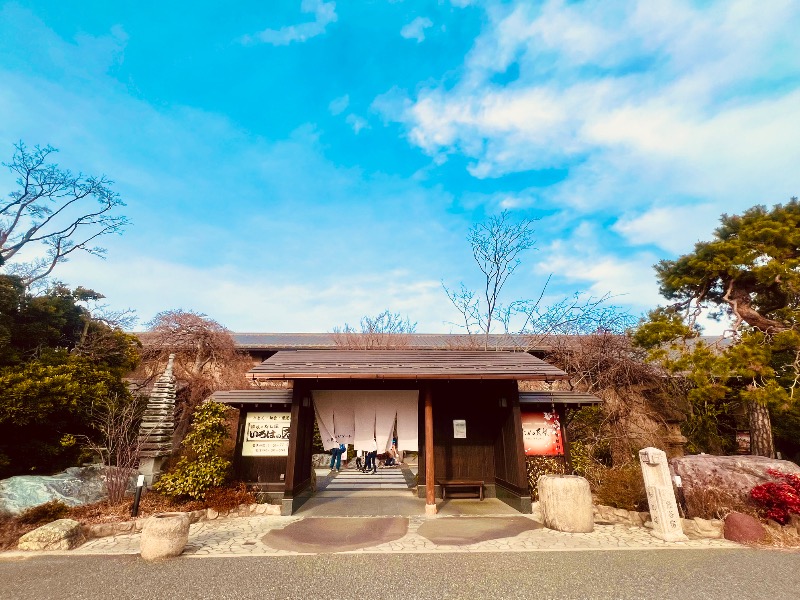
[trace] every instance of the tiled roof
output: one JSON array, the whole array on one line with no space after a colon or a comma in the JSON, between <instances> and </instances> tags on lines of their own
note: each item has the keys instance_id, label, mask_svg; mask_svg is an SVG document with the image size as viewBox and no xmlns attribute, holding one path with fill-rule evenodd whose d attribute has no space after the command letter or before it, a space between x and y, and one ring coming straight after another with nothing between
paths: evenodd
<instances>
[{"instance_id":1,"label":"tiled roof","mask_svg":"<svg viewBox=\"0 0 800 600\"><path fill-rule=\"evenodd\" d=\"M484 350L484 345L491 350L530 350L542 348L542 344L534 336L503 334L491 334L486 339L483 335L415 333L411 334L397 334L398 346L408 349L474 350ZM313 349L335 349L341 347L336 342L337 334L331 333L232 333L238 347L254 350ZM367 334L348 334L348 338L356 340L363 339L365 346L371 337ZM382 339L392 338L392 334L381 334Z\"/></svg>"},{"instance_id":2,"label":"tiled roof","mask_svg":"<svg viewBox=\"0 0 800 600\"><path fill-rule=\"evenodd\" d=\"M225 391L217 391L212 394L211 400L227 404L267 404L271 403L282 404L291 404L293 390L289 388L281 389L256 389Z\"/></svg>"},{"instance_id":3,"label":"tiled roof","mask_svg":"<svg viewBox=\"0 0 800 600\"><path fill-rule=\"evenodd\" d=\"M544 390L538 391L519 392L519 399L520 403L545 403L568 404L592 404L603 403L602 399L586 392L559 390Z\"/></svg>"},{"instance_id":4,"label":"tiled roof","mask_svg":"<svg viewBox=\"0 0 800 600\"><path fill-rule=\"evenodd\" d=\"M566 374L559 369L529 354L522 352L435 350L405 350L306 350L280 351L248 372L257 379L483 379L541 380L548 381L566 379Z\"/></svg>"}]
</instances>

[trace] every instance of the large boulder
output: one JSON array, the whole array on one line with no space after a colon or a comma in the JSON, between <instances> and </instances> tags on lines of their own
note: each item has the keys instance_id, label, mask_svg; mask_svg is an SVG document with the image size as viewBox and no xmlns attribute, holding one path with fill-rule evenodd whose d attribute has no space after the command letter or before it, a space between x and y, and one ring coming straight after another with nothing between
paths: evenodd
<instances>
[{"instance_id":1,"label":"large boulder","mask_svg":"<svg viewBox=\"0 0 800 600\"><path fill-rule=\"evenodd\" d=\"M574 533L585 533L592 532L594 526L592 501L590 487L588 481L582 477L571 475L543 475L538 480L537 485L544 527L560 531Z\"/></svg>"},{"instance_id":2,"label":"large boulder","mask_svg":"<svg viewBox=\"0 0 800 600\"><path fill-rule=\"evenodd\" d=\"M783 472L800 474L800 466L792 462L757 456L719 456L700 454L670 459L670 466L674 474L680 475L687 503L691 506L693 494L708 494L709 490L717 490L742 502L748 502L750 492L755 486L765 482L775 480L766 472L770 469L775 469Z\"/></svg>"},{"instance_id":3,"label":"large boulder","mask_svg":"<svg viewBox=\"0 0 800 600\"><path fill-rule=\"evenodd\" d=\"M60 519L40 527L22 536L18 542L18 549L30 551L57 550L70 550L82 544L85 540L81 524L71 519Z\"/></svg>"},{"instance_id":4,"label":"large boulder","mask_svg":"<svg viewBox=\"0 0 800 600\"><path fill-rule=\"evenodd\" d=\"M753 543L761 541L765 536L765 529L758 519L746 514L736 512L732 512L726 516L724 523L724 537L728 540L740 543Z\"/></svg>"},{"instance_id":5,"label":"large boulder","mask_svg":"<svg viewBox=\"0 0 800 600\"><path fill-rule=\"evenodd\" d=\"M58 500L69 506L74 506L101 501L106 495L104 468L98 465L84 467L71 467L60 473L48 476L16 476L0 481L0 515L17 515L32 507L54 500Z\"/></svg>"}]
</instances>

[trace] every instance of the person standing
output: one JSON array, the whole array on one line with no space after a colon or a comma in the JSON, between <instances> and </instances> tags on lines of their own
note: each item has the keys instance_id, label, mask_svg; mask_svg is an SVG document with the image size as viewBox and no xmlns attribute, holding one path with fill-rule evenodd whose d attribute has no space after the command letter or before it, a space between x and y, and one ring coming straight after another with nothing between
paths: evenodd
<instances>
[{"instance_id":1,"label":"person standing","mask_svg":"<svg viewBox=\"0 0 800 600\"><path fill-rule=\"evenodd\" d=\"M337 458L340 463L340 447L338 446L330 450L331 457L330 462L330 471L332 472L336 471L336 464Z\"/></svg>"},{"instance_id":2,"label":"person standing","mask_svg":"<svg viewBox=\"0 0 800 600\"><path fill-rule=\"evenodd\" d=\"M347 447L344 443L340 443L339 447L339 451L337 456L336 467L337 472L341 470L342 456L345 456L345 461L346 459L347 451Z\"/></svg>"},{"instance_id":3,"label":"person standing","mask_svg":"<svg viewBox=\"0 0 800 600\"><path fill-rule=\"evenodd\" d=\"M368 453L367 458L368 461L366 469L369 473L371 466L371 473L373 474L377 473L377 463L376 459L377 455L377 442L373 437L372 444L372 450Z\"/></svg>"}]
</instances>

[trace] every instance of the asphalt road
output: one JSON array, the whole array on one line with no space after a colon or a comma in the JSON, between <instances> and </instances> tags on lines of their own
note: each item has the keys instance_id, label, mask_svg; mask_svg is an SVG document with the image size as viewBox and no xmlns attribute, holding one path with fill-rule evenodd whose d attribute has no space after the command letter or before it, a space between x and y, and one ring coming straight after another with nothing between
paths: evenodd
<instances>
[{"instance_id":1,"label":"asphalt road","mask_svg":"<svg viewBox=\"0 0 800 600\"><path fill-rule=\"evenodd\" d=\"M39 556L21 559L0 559L0 599L31 599L224 599L403 600L420 598L521 599L551 598L690 599L763 599L776 600L800 598L800 552L739 549L733 550L661 550L452 554L342 555L327 554L289 557L181 558L149 564L134 556Z\"/></svg>"}]
</instances>

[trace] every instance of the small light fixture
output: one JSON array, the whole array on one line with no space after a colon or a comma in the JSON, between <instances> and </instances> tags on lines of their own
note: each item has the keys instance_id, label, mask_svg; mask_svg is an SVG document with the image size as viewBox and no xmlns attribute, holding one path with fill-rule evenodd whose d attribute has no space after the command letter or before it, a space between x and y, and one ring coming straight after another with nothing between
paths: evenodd
<instances>
[{"instance_id":1,"label":"small light fixture","mask_svg":"<svg viewBox=\"0 0 800 600\"><path fill-rule=\"evenodd\" d=\"M507 407L507 400L505 397L501 397L499 400L499 406L504 408Z\"/></svg>"},{"instance_id":2,"label":"small light fixture","mask_svg":"<svg viewBox=\"0 0 800 600\"><path fill-rule=\"evenodd\" d=\"M302 406L305 407L309 407L310 405L310 399L308 396L304 396L302 399Z\"/></svg>"}]
</instances>

